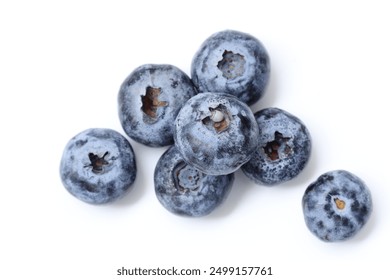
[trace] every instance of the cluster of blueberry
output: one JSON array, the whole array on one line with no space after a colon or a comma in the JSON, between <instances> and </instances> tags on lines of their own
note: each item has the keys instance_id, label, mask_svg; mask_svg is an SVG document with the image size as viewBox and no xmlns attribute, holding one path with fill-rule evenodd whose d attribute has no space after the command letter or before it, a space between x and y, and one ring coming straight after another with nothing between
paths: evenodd
<instances>
[{"instance_id":1,"label":"cluster of blueberry","mask_svg":"<svg viewBox=\"0 0 390 280\"><path fill-rule=\"evenodd\" d=\"M253 113L249 107L262 97L266 89L270 73L270 63L267 51L259 40L248 34L228 29L214 34L204 41L192 60L191 77L173 65L147 64L136 68L121 85L118 96L119 119L124 130L131 139L150 147L170 146L157 162L154 174L155 191L157 198L166 209L176 214L197 217L209 214L224 201L231 189L234 179L234 172L240 168L251 180L260 185L273 186L293 179L303 170L309 159L311 151L311 138L308 130L302 121L292 114L277 108L267 108ZM71 139L65 148L60 165L61 178L66 189L77 198L85 202L95 204L107 203L122 197L133 184L136 177L136 163L133 148L124 136L110 129L95 128L83 131ZM370 193L364 183L354 175L346 171L338 170L322 175L306 189L302 201L304 217L308 228L323 241L344 240L354 235L367 221L371 213L372 203Z\"/></svg>"}]
</instances>

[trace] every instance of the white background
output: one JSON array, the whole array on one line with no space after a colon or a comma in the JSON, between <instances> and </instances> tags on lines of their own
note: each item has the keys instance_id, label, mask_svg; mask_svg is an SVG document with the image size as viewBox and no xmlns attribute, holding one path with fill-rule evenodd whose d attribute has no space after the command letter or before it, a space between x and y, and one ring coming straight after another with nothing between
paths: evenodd
<instances>
[{"instance_id":1,"label":"white background","mask_svg":"<svg viewBox=\"0 0 390 280\"><path fill-rule=\"evenodd\" d=\"M274 275L268 279L349 279L388 274L381 253L390 251L389 188L389 93L390 46L388 29L390 25L389 8L385 1L196 1L15 1L1 1L0 8L0 98L1 149L0 240L0 279L169 279L173 277L117 276L115 271L123 266L127 268L197 268L208 271L211 266L271 266ZM267 188L253 184L241 172L237 173L233 190L225 203L208 217L194 219L178 217L165 210L154 195L153 174L155 163L166 148L149 148L131 141L137 155L138 173L133 190L123 199L113 204L102 206L93 206L78 201L63 188L59 176L59 163L63 149L70 138L89 127L108 127L122 132L117 113L117 94L120 84L135 67L147 63L166 63L176 65L188 74L192 57L202 42L211 34L224 29L235 29L249 33L261 40L269 52L272 67L269 87L263 99L252 107L254 111L271 106L282 108L294 114L304 121L312 134L313 150L309 165L298 178L281 186ZM321 174L334 169L347 169L362 178L371 189L375 208L369 222L357 236L347 242L332 244L322 242L312 235L305 226L301 209L301 198L306 187ZM204 274L200 277L175 277L181 279L264 279L259 276L210 276Z\"/></svg>"}]
</instances>

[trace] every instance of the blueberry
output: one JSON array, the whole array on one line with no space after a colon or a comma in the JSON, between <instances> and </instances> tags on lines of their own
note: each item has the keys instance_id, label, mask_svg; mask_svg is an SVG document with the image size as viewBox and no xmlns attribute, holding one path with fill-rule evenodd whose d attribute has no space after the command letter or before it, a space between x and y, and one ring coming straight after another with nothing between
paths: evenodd
<instances>
[{"instance_id":1,"label":"blueberry","mask_svg":"<svg viewBox=\"0 0 390 280\"><path fill-rule=\"evenodd\" d=\"M268 83L270 72L270 64L269 57L266 50L260 41L251 35L241 32L233 30L225 30L214 34L205 40L193 58L191 66L191 77L200 92L219 92L228 93L234 95L247 104L252 105L262 97Z\"/></svg>"},{"instance_id":2,"label":"blueberry","mask_svg":"<svg viewBox=\"0 0 390 280\"><path fill-rule=\"evenodd\" d=\"M101 128L92 128L84 131L73 137L67 144L64 150L60 164L60 174L64 187L73 195L77 198L85 202L93 204L101 204L111 202L123 196L132 185L136 177L136 167L135 156L131 145L124 136L113 130Z\"/></svg>"},{"instance_id":3,"label":"blueberry","mask_svg":"<svg viewBox=\"0 0 390 280\"><path fill-rule=\"evenodd\" d=\"M163 206L168 210L173 213L184 216L198 217L208 215L217 207L222 204L230 192L234 179L234 174L223 175L219 176L207 175L201 172L192 166L187 164L183 159L175 146L171 146L160 158L155 168L154 176L155 192L158 199Z\"/></svg>"},{"instance_id":4,"label":"blueberry","mask_svg":"<svg viewBox=\"0 0 390 280\"><path fill-rule=\"evenodd\" d=\"M145 64L135 69L125 80L121 85L118 97L119 116L121 124L124 130L129 137L138 142L151 147L160 147L173 144L173 126L174 120L179 111L182 106L190 97L194 96L197 92L190 78L182 71L175 66L162 64Z\"/></svg>"},{"instance_id":5,"label":"blueberry","mask_svg":"<svg viewBox=\"0 0 390 280\"><path fill-rule=\"evenodd\" d=\"M243 172L251 179L258 184L270 186L282 183L290 180L296 177L305 167L309 159L311 152L311 138L308 130L301 120L286 111L276 108L267 108L254 113L259 129L259 145L251 159L245 164L242 167Z\"/></svg>"},{"instance_id":6,"label":"blueberry","mask_svg":"<svg viewBox=\"0 0 390 280\"><path fill-rule=\"evenodd\" d=\"M369 218L372 211L372 198L369 190L363 181L355 175L345 170L338 170L325 173L322 175L306 189L302 201L304 218L307 226L310 231L321 240L329 242L340 241L346 240L352 237L364 226Z\"/></svg>"},{"instance_id":7,"label":"blueberry","mask_svg":"<svg viewBox=\"0 0 390 280\"><path fill-rule=\"evenodd\" d=\"M243 164L248 161L257 147L259 132L256 121L252 112L247 105L231 95L215 93L200 93L187 101L180 111L175 121L175 132L174 134L175 144L182 155L185 161L206 174L215 175L220 175L232 173L236 170Z\"/></svg>"}]
</instances>

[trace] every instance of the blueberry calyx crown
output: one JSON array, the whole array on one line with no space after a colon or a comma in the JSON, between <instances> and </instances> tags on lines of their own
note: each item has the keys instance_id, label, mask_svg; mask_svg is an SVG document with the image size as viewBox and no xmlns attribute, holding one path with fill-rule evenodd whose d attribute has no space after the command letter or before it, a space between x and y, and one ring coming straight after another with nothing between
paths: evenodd
<instances>
[{"instance_id":1,"label":"blueberry calyx crown","mask_svg":"<svg viewBox=\"0 0 390 280\"><path fill-rule=\"evenodd\" d=\"M220 105L215 108L209 108L210 112L210 115L202 119L202 123L208 127L213 127L217 133L220 133L224 131L229 127L230 121L229 116L226 109L223 105Z\"/></svg>"},{"instance_id":2,"label":"blueberry calyx crown","mask_svg":"<svg viewBox=\"0 0 390 280\"><path fill-rule=\"evenodd\" d=\"M200 185L200 180L202 176L202 174L197 170L191 166L183 162L180 162L175 168L174 174L176 183L175 185L177 189L180 193L185 193L191 191L196 191L199 189Z\"/></svg>"},{"instance_id":3,"label":"blueberry calyx crown","mask_svg":"<svg viewBox=\"0 0 390 280\"><path fill-rule=\"evenodd\" d=\"M283 152L286 156L287 155L292 151L291 147L286 143L292 138L288 137L284 137L282 133L275 131L274 136L274 140L267 143L263 148L264 151L267 155L272 161L280 159L279 151L282 146L283 148Z\"/></svg>"},{"instance_id":4,"label":"blueberry calyx crown","mask_svg":"<svg viewBox=\"0 0 390 280\"><path fill-rule=\"evenodd\" d=\"M163 107L168 106L168 102L159 100L159 96L161 93L161 88L156 88L148 86L146 89L146 94L141 96L142 105L141 109L145 114L154 119L158 118L157 117L157 111L158 107Z\"/></svg>"},{"instance_id":5,"label":"blueberry calyx crown","mask_svg":"<svg viewBox=\"0 0 390 280\"><path fill-rule=\"evenodd\" d=\"M218 69L222 72L222 74L226 79L230 80L243 75L245 71L244 67L246 62L244 56L238 53L234 53L230 51L225 50L222 56L222 60L219 61L217 65Z\"/></svg>"},{"instance_id":6,"label":"blueberry calyx crown","mask_svg":"<svg viewBox=\"0 0 390 280\"><path fill-rule=\"evenodd\" d=\"M95 173L101 173L103 172L103 168L104 166L109 164L109 163L105 158L108 154L108 150L107 153L106 151L102 157L100 157L93 153L89 153L88 156L91 163L85 167L92 167L92 172Z\"/></svg>"}]
</instances>

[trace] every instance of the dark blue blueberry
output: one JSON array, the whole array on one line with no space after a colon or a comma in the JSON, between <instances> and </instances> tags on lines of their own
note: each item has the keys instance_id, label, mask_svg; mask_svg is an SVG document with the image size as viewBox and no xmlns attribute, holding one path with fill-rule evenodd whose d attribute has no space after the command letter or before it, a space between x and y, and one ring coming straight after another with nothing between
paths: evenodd
<instances>
[{"instance_id":1,"label":"dark blue blueberry","mask_svg":"<svg viewBox=\"0 0 390 280\"><path fill-rule=\"evenodd\" d=\"M311 151L311 138L308 130L301 120L286 111L276 108L267 108L254 113L259 129L259 143L258 147L250 160L242 166L243 172L251 179L258 184L270 186L282 183L290 180L296 177L305 167L310 157Z\"/></svg>"},{"instance_id":2,"label":"dark blue blueberry","mask_svg":"<svg viewBox=\"0 0 390 280\"><path fill-rule=\"evenodd\" d=\"M197 217L208 215L217 207L222 204L230 192L234 179L234 174L223 175L219 176L207 175L201 172L192 166L187 164L183 159L175 146L171 146L160 158L155 168L154 177L155 190L157 198L164 207L171 212L179 215Z\"/></svg>"},{"instance_id":3,"label":"dark blue blueberry","mask_svg":"<svg viewBox=\"0 0 390 280\"><path fill-rule=\"evenodd\" d=\"M186 74L176 67L171 65L150 64L146 64L135 69L125 80L122 84L118 95L119 115L120 121L123 128L127 135L134 140L145 145L153 147L160 147L173 144L173 125L175 118L183 104L191 97L198 93L191 80Z\"/></svg>"},{"instance_id":4,"label":"dark blue blueberry","mask_svg":"<svg viewBox=\"0 0 390 280\"><path fill-rule=\"evenodd\" d=\"M355 175L347 171L341 170L337 170L326 173L322 175L306 189L302 201L303 212L305 221L307 226L312 233L320 239L327 242L342 241L353 237L366 223L369 218L372 211L372 198L369 190L363 181Z\"/></svg>"},{"instance_id":5,"label":"dark blue blueberry","mask_svg":"<svg viewBox=\"0 0 390 280\"><path fill-rule=\"evenodd\" d=\"M251 35L242 32L231 30L226 30L214 34L205 40L195 55L192 62L191 69L191 77L200 92L219 92L228 93L234 95L247 104L252 105L262 97L268 83L270 72L270 66L269 57L266 50L260 41Z\"/></svg>"},{"instance_id":6,"label":"dark blue blueberry","mask_svg":"<svg viewBox=\"0 0 390 280\"><path fill-rule=\"evenodd\" d=\"M175 144L186 162L194 166L201 171L207 174L216 175L220 175L232 173L236 170L243 164L248 161L257 147L259 132L257 124L253 114L249 107L232 95L213 93L201 93L189 99L180 111L175 121Z\"/></svg>"},{"instance_id":7,"label":"dark blue blueberry","mask_svg":"<svg viewBox=\"0 0 390 280\"><path fill-rule=\"evenodd\" d=\"M135 156L131 145L126 138L114 130L99 128L92 128L84 131L78 134L69 141L64 150L60 165L60 174L64 187L73 195L77 198L85 202L93 204L101 204L111 202L123 196L133 183L136 177L136 167Z\"/></svg>"}]
</instances>

